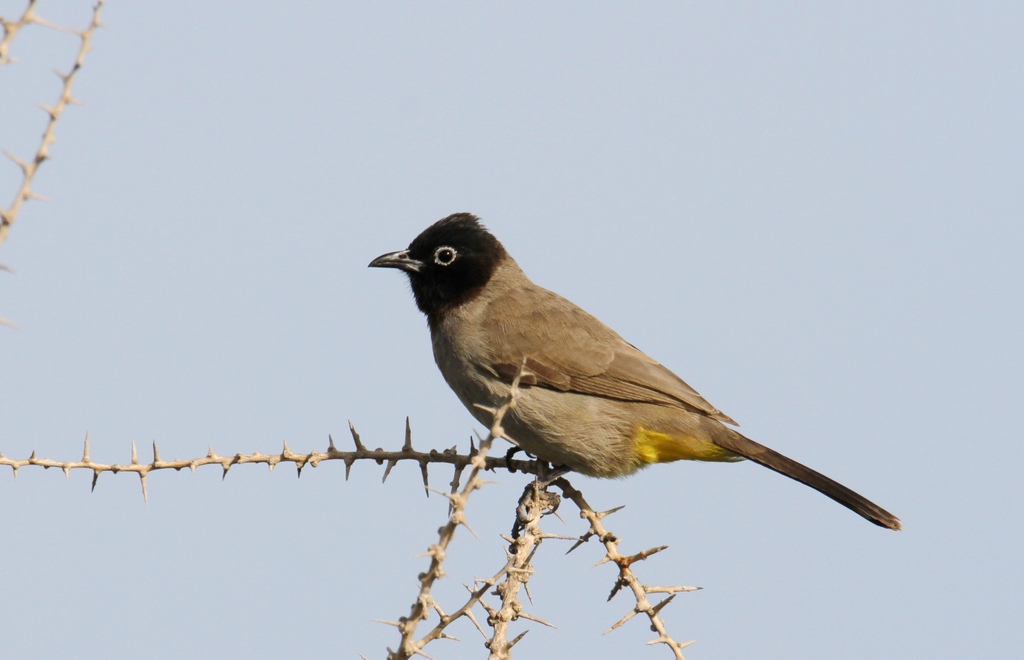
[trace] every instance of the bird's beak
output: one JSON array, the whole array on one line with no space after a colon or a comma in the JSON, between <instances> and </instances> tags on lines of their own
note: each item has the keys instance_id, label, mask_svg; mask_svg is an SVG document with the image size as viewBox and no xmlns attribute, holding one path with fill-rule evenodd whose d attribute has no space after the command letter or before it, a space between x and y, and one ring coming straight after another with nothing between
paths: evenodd
<instances>
[{"instance_id":1,"label":"bird's beak","mask_svg":"<svg viewBox=\"0 0 1024 660\"><path fill-rule=\"evenodd\" d=\"M408 249L384 254L376 258L370 262L368 267L395 268L412 273L419 272L424 266L423 262L410 257Z\"/></svg>"}]
</instances>

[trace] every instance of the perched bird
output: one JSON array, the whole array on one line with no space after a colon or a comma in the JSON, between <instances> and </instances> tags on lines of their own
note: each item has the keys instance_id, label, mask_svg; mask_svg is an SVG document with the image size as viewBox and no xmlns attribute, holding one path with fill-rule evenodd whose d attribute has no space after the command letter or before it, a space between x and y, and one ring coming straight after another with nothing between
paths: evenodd
<instances>
[{"instance_id":1,"label":"perched bird","mask_svg":"<svg viewBox=\"0 0 1024 660\"><path fill-rule=\"evenodd\" d=\"M737 461L745 458L812 487L877 525L898 531L899 519L847 487L729 428L736 423L666 368L627 342L610 328L568 300L533 283L495 237L470 213L457 213L440 220L419 234L405 250L387 253L373 260L368 266L400 269L407 274L417 306L427 316L435 360L448 385L477 420L490 427L493 413L508 394L511 382L519 374L521 389L515 406L501 422L510 442L542 460L594 477L620 477L652 464L680 460Z\"/></svg>"}]
</instances>

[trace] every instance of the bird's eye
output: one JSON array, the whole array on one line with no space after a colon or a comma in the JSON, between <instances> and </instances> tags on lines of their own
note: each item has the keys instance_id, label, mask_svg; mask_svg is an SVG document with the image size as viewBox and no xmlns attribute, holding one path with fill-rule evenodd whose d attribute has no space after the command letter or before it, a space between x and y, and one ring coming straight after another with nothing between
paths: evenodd
<instances>
[{"instance_id":1,"label":"bird's eye","mask_svg":"<svg viewBox=\"0 0 1024 660\"><path fill-rule=\"evenodd\" d=\"M445 266L449 265L454 262L458 255L455 249L447 246L443 246L436 249L434 253L434 260L438 265Z\"/></svg>"}]
</instances>

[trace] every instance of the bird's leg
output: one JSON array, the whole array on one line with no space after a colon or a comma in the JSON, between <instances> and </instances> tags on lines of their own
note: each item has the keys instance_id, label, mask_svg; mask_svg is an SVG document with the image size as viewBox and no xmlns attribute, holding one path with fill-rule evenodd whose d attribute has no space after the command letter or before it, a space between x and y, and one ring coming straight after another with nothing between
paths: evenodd
<instances>
[{"instance_id":1,"label":"bird's leg","mask_svg":"<svg viewBox=\"0 0 1024 660\"><path fill-rule=\"evenodd\" d=\"M522 452L528 456L530 455L516 445L513 444L508 450L505 455L506 467L510 473L515 473L516 470L512 462L515 454Z\"/></svg>"},{"instance_id":2,"label":"bird's leg","mask_svg":"<svg viewBox=\"0 0 1024 660\"><path fill-rule=\"evenodd\" d=\"M531 460L537 462L537 469L535 481L539 490L544 490L555 480L572 471L572 469L566 466L554 466L544 461L539 460L536 456L513 444L507 451L504 457L506 463L506 467L510 473L516 472L513 462L514 456L518 453L522 452Z\"/></svg>"},{"instance_id":3,"label":"bird's leg","mask_svg":"<svg viewBox=\"0 0 1024 660\"><path fill-rule=\"evenodd\" d=\"M572 471L572 468L563 465L555 466L543 461L538 461L538 471L535 480L539 489L544 490L552 483L559 478Z\"/></svg>"}]
</instances>

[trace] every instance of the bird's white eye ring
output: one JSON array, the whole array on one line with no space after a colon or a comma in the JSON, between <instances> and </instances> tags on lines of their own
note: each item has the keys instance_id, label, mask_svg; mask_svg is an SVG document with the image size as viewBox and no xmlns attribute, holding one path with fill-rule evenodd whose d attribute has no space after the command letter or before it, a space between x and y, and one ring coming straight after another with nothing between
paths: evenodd
<instances>
[{"instance_id":1,"label":"bird's white eye ring","mask_svg":"<svg viewBox=\"0 0 1024 660\"><path fill-rule=\"evenodd\" d=\"M457 251L453 247L443 246L436 249L434 253L434 260L436 264L443 266L447 266L454 262L458 255Z\"/></svg>"}]
</instances>

